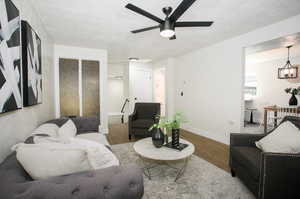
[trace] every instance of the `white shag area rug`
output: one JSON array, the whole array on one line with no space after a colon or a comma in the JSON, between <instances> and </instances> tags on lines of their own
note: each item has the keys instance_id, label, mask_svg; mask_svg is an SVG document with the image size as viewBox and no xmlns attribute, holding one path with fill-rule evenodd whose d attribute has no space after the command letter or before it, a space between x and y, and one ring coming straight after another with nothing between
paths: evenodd
<instances>
[{"instance_id":1,"label":"white shag area rug","mask_svg":"<svg viewBox=\"0 0 300 199\"><path fill-rule=\"evenodd\" d=\"M144 183L145 193L143 199L256 199L253 195L242 183L238 178L233 178L230 174L223 170L202 159L197 156L193 155L189 161L184 175L175 182L176 172L175 170L164 165L159 166L151 170L151 174L155 176L150 180L144 175ZM113 145L112 149L120 161L121 165L136 164L141 168L143 168L143 163L139 157L134 151L133 147L133 143L126 143L128 144ZM182 164L173 162L174 166L179 166Z\"/></svg>"}]
</instances>

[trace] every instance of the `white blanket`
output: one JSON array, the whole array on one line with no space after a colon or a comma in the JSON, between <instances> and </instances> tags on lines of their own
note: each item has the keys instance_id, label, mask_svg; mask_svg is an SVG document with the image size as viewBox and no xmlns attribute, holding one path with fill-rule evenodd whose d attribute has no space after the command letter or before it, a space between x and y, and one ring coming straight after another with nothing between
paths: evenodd
<instances>
[{"instance_id":1,"label":"white blanket","mask_svg":"<svg viewBox=\"0 0 300 199\"><path fill-rule=\"evenodd\" d=\"M100 169L119 165L119 161L115 156L105 145L90 141L78 138L71 138L62 140L57 138L49 137L44 137L36 140L36 144L29 144L21 143L14 146L13 148L17 153L17 158L27 172L35 179L47 178L52 176L68 174L72 173L72 169L75 172L81 171L89 169ZM77 161L82 163L77 166L80 167L82 168L76 168L75 162L78 165ZM74 164L71 163L67 161L74 161ZM87 162L88 164L83 163ZM60 170L59 172L56 170Z\"/></svg>"}]
</instances>

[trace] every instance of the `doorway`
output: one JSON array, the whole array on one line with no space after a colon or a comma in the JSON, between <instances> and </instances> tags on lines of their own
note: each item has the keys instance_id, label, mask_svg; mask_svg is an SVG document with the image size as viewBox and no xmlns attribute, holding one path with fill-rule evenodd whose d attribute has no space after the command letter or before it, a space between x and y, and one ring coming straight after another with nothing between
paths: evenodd
<instances>
[{"instance_id":1,"label":"doorway","mask_svg":"<svg viewBox=\"0 0 300 199\"><path fill-rule=\"evenodd\" d=\"M135 103L140 102L153 102L153 66L151 62L137 61L130 61L129 64L129 101L130 99L129 105L130 103L129 113L131 113L134 111Z\"/></svg>"},{"instance_id":2,"label":"doorway","mask_svg":"<svg viewBox=\"0 0 300 199\"><path fill-rule=\"evenodd\" d=\"M154 76L153 80L154 86L154 92L153 90L154 96L154 102L160 103L161 105L161 116L163 116L163 118L166 114L166 85L165 68L164 67L160 68L154 69L153 76Z\"/></svg>"},{"instance_id":3,"label":"doorway","mask_svg":"<svg viewBox=\"0 0 300 199\"><path fill-rule=\"evenodd\" d=\"M245 48L244 92L244 132L249 133L266 133L276 127L283 117L290 114L285 110L292 110L296 107L289 105L289 100L291 96L286 92L287 88L298 88L300 85L300 77L291 79L279 78L279 69L283 67L286 64L288 55L293 66L298 67L300 66L300 32L293 35L290 35L267 41L251 46ZM287 47L291 45L291 51L289 55Z\"/></svg>"},{"instance_id":4,"label":"doorway","mask_svg":"<svg viewBox=\"0 0 300 199\"><path fill-rule=\"evenodd\" d=\"M151 102L153 101L152 90L152 70L148 69L144 69L136 68L134 71L134 75L132 76L133 84L133 90L134 102Z\"/></svg>"}]
</instances>

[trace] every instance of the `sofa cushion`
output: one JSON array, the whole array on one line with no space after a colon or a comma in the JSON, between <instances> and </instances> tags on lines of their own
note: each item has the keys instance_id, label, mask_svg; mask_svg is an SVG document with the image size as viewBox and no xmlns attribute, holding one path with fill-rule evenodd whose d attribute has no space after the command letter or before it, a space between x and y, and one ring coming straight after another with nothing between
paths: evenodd
<instances>
[{"instance_id":1,"label":"sofa cushion","mask_svg":"<svg viewBox=\"0 0 300 199\"><path fill-rule=\"evenodd\" d=\"M150 128L154 123L154 121L153 120L145 119L139 119L134 121L133 120L132 126L135 128Z\"/></svg>"},{"instance_id":2,"label":"sofa cushion","mask_svg":"<svg viewBox=\"0 0 300 199\"><path fill-rule=\"evenodd\" d=\"M64 139L68 138L75 137L77 133L77 129L74 123L70 118L64 125L59 128L58 132L58 136L61 138L66 138Z\"/></svg>"},{"instance_id":3,"label":"sofa cushion","mask_svg":"<svg viewBox=\"0 0 300 199\"><path fill-rule=\"evenodd\" d=\"M48 135L52 137L56 137L58 136L57 132L58 133L59 128L56 124L50 123L46 123L41 125L37 128L36 128L32 134L35 135L39 134L43 134Z\"/></svg>"},{"instance_id":4,"label":"sofa cushion","mask_svg":"<svg viewBox=\"0 0 300 199\"><path fill-rule=\"evenodd\" d=\"M71 118L75 125L76 125L77 129L77 134L87 133L92 132L99 132L100 118L98 117L77 117L75 118Z\"/></svg>"},{"instance_id":5,"label":"sofa cushion","mask_svg":"<svg viewBox=\"0 0 300 199\"><path fill-rule=\"evenodd\" d=\"M274 131L263 138L257 142L256 141L256 146L265 152L282 153L296 153L294 154L300 153L300 130L292 123L288 121L286 121L279 125Z\"/></svg>"},{"instance_id":6,"label":"sofa cushion","mask_svg":"<svg viewBox=\"0 0 300 199\"><path fill-rule=\"evenodd\" d=\"M45 179L50 177L64 175L78 172L82 171L86 171L91 169L89 162L87 158L86 151L74 148L70 148L61 144L55 143L41 143L39 144L20 144L16 145L17 159L19 162L32 178L36 180Z\"/></svg>"},{"instance_id":7,"label":"sofa cushion","mask_svg":"<svg viewBox=\"0 0 300 199\"><path fill-rule=\"evenodd\" d=\"M240 147L236 146L231 148L231 154L233 159L247 170L250 172L251 176L253 176L257 181L259 180L260 172L260 165L261 153L262 151L257 148L253 147Z\"/></svg>"},{"instance_id":8,"label":"sofa cushion","mask_svg":"<svg viewBox=\"0 0 300 199\"><path fill-rule=\"evenodd\" d=\"M64 117L62 118L50 120L44 123L48 123L55 124L59 127L63 126L69 119L69 118Z\"/></svg>"}]
</instances>

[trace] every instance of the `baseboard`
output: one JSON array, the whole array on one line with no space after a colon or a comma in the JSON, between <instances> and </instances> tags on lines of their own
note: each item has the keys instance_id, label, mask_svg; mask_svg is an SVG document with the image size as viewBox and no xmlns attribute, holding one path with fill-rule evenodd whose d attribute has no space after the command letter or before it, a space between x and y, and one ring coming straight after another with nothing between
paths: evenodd
<instances>
[{"instance_id":1,"label":"baseboard","mask_svg":"<svg viewBox=\"0 0 300 199\"><path fill-rule=\"evenodd\" d=\"M109 130L110 129L106 128L99 126L99 133L106 134L110 133L109 132Z\"/></svg>"},{"instance_id":2,"label":"baseboard","mask_svg":"<svg viewBox=\"0 0 300 199\"><path fill-rule=\"evenodd\" d=\"M209 132L199 129L191 127L186 126L185 125L182 129L192 133L198 135L211 139L224 144L229 145L229 139L228 139L224 136L216 135L218 134Z\"/></svg>"}]
</instances>

